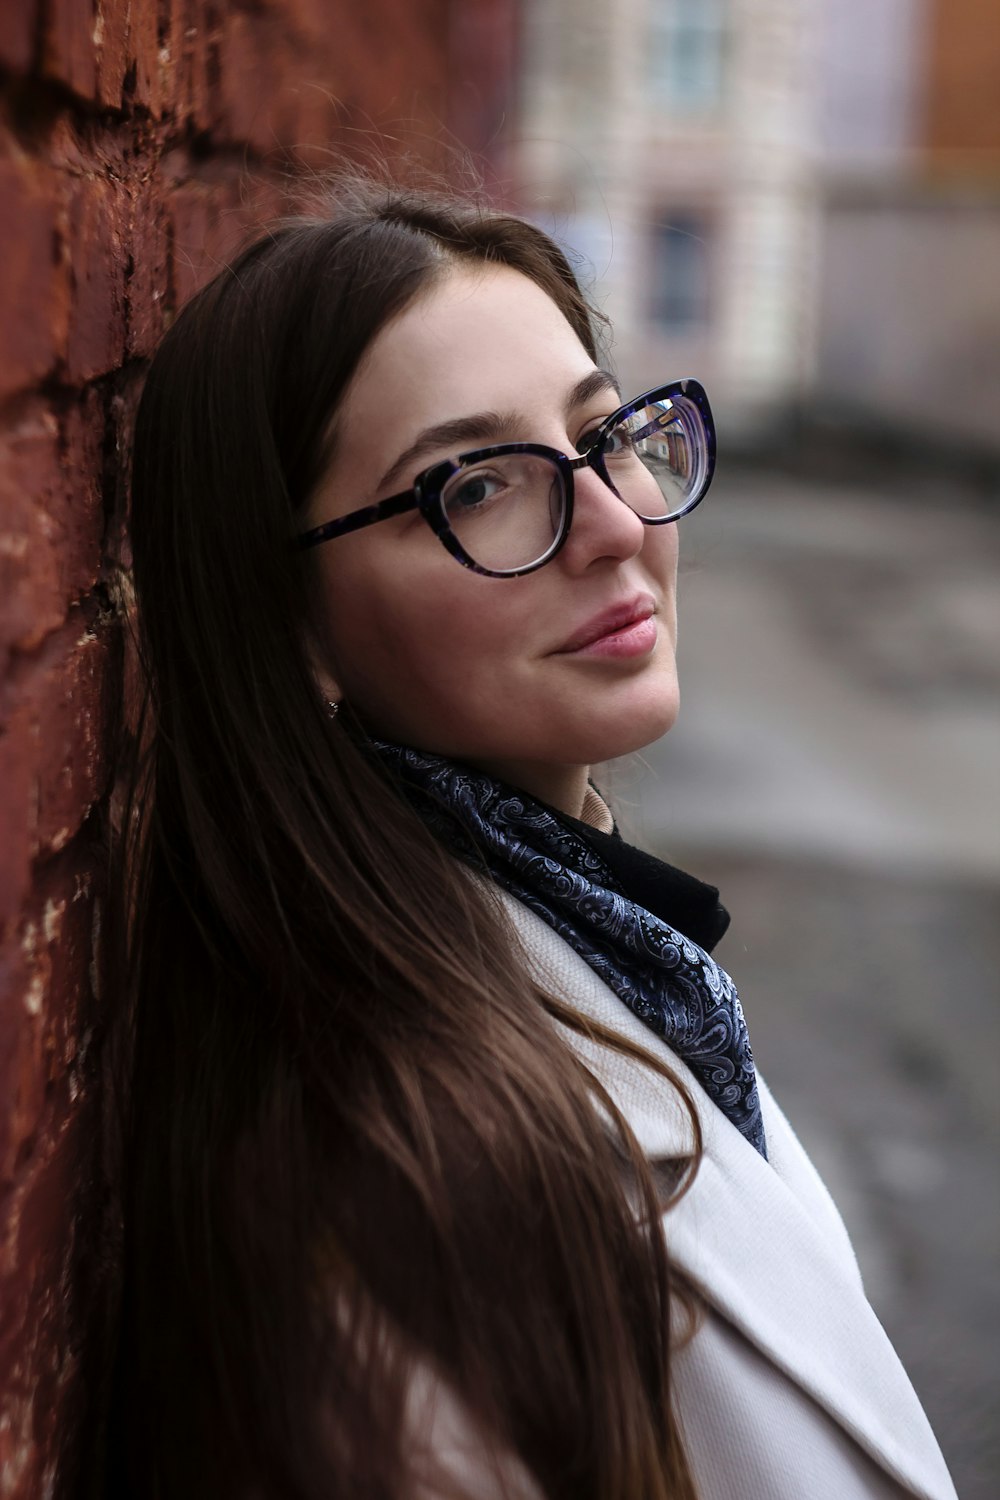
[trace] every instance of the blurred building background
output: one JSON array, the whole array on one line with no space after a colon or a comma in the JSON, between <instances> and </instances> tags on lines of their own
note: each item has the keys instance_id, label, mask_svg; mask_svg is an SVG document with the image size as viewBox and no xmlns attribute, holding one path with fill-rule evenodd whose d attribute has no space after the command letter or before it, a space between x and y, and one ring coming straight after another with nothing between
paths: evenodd
<instances>
[{"instance_id":1,"label":"blurred building background","mask_svg":"<svg viewBox=\"0 0 1000 1500\"><path fill-rule=\"evenodd\" d=\"M815 38L803 6L791 0L624 0L613 6L544 0L526 11L523 181L548 225L580 253L616 331L615 354L627 386L656 382L662 370L701 370L729 423L751 422L759 409L769 413L797 392L814 365L819 187L816 175Z\"/></svg>"},{"instance_id":2,"label":"blurred building background","mask_svg":"<svg viewBox=\"0 0 1000 1500\"><path fill-rule=\"evenodd\" d=\"M704 507L682 523L679 724L631 768L607 771L623 824L661 853L719 885L734 918L720 954L740 984L758 1060L831 1186L853 1233L869 1292L924 1400L964 1500L989 1500L1000 1492L1000 1069L1000 71L1000 8L985 0L536 0L522 10L522 108L508 150L523 203L574 255L614 328L613 357L627 393L687 373L706 381L720 422L720 473Z\"/></svg>"},{"instance_id":3,"label":"blurred building background","mask_svg":"<svg viewBox=\"0 0 1000 1500\"><path fill-rule=\"evenodd\" d=\"M524 9L523 104L517 124L519 183L541 219L580 253L617 333L616 356L629 387L658 379L664 370L698 370L711 385L727 429L751 444L793 410L811 421L884 426L931 446L1000 448L1000 308L996 290L1000 251L1000 109L997 102L1000 12L986 0L618 0L539 0Z\"/></svg>"}]
</instances>

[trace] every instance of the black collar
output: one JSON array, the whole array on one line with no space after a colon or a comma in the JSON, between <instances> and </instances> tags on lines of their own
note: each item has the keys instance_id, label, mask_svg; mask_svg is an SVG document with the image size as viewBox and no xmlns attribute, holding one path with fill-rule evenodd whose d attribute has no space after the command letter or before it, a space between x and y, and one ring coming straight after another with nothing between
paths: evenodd
<instances>
[{"instance_id":1,"label":"black collar","mask_svg":"<svg viewBox=\"0 0 1000 1500\"><path fill-rule=\"evenodd\" d=\"M666 922L710 953L729 927L730 916L720 901L718 889L624 841L616 828L612 833L605 833L584 822L552 809L553 815L584 839L603 861L617 882L620 893Z\"/></svg>"}]
</instances>

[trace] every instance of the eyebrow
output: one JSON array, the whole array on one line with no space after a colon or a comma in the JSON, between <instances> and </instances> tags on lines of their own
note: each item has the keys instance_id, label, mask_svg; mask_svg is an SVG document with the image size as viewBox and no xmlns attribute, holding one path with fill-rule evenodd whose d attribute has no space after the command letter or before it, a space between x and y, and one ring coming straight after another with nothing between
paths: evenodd
<instances>
[{"instance_id":1,"label":"eyebrow","mask_svg":"<svg viewBox=\"0 0 1000 1500\"><path fill-rule=\"evenodd\" d=\"M416 438L395 460L379 481L375 493L379 493L398 481L407 469L423 456L443 448L455 451L461 446L470 443L492 443L507 440L513 432L526 430L530 421L520 412L484 411L436 424L421 431ZM621 401L620 385L612 373L597 368L580 379L568 394L565 405L566 414L609 390Z\"/></svg>"}]
</instances>

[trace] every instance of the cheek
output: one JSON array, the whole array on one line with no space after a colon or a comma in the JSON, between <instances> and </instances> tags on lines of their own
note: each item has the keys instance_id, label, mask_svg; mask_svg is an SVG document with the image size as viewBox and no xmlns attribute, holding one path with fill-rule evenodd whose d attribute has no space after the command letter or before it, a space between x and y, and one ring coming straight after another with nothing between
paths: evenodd
<instances>
[{"instance_id":1,"label":"cheek","mask_svg":"<svg viewBox=\"0 0 1000 1500\"><path fill-rule=\"evenodd\" d=\"M325 610L334 671L341 692L373 730L390 738L426 740L431 727L449 724L474 711L477 699L485 694L492 675L491 656L499 642L509 638L509 628L496 616L505 602L502 595L486 593L477 577L444 555L443 563L388 576L378 567L330 568L324 578Z\"/></svg>"},{"instance_id":2,"label":"cheek","mask_svg":"<svg viewBox=\"0 0 1000 1500\"><path fill-rule=\"evenodd\" d=\"M679 552L679 540L677 523L671 523L667 525L647 528L641 556L642 564L655 582L660 593L661 605L660 611L663 622L669 624L672 635L676 629L676 588Z\"/></svg>"},{"instance_id":3,"label":"cheek","mask_svg":"<svg viewBox=\"0 0 1000 1500\"><path fill-rule=\"evenodd\" d=\"M661 551L662 556L661 565L664 569L668 580L672 584L676 576L679 552L679 534L677 522L673 522L657 528L653 528L658 534L657 538Z\"/></svg>"}]
</instances>

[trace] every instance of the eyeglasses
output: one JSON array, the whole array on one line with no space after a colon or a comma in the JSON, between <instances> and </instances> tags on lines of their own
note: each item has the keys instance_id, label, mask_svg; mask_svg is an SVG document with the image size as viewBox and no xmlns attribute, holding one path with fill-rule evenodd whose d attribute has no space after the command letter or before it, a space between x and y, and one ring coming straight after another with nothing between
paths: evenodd
<instances>
[{"instance_id":1,"label":"eyeglasses","mask_svg":"<svg viewBox=\"0 0 1000 1500\"><path fill-rule=\"evenodd\" d=\"M566 541L573 518L574 471L589 467L647 525L666 525L693 510L706 494L714 473L716 448L714 423L705 390L696 380L686 379L652 389L612 413L583 440L581 455L572 458L550 447L529 443L509 443L480 449L436 464L419 474L411 489L301 533L296 540L300 547L309 548L416 508L457 562L489 577L517 577L531 572L551 561Z\"/></svg>"}]
</instances>

